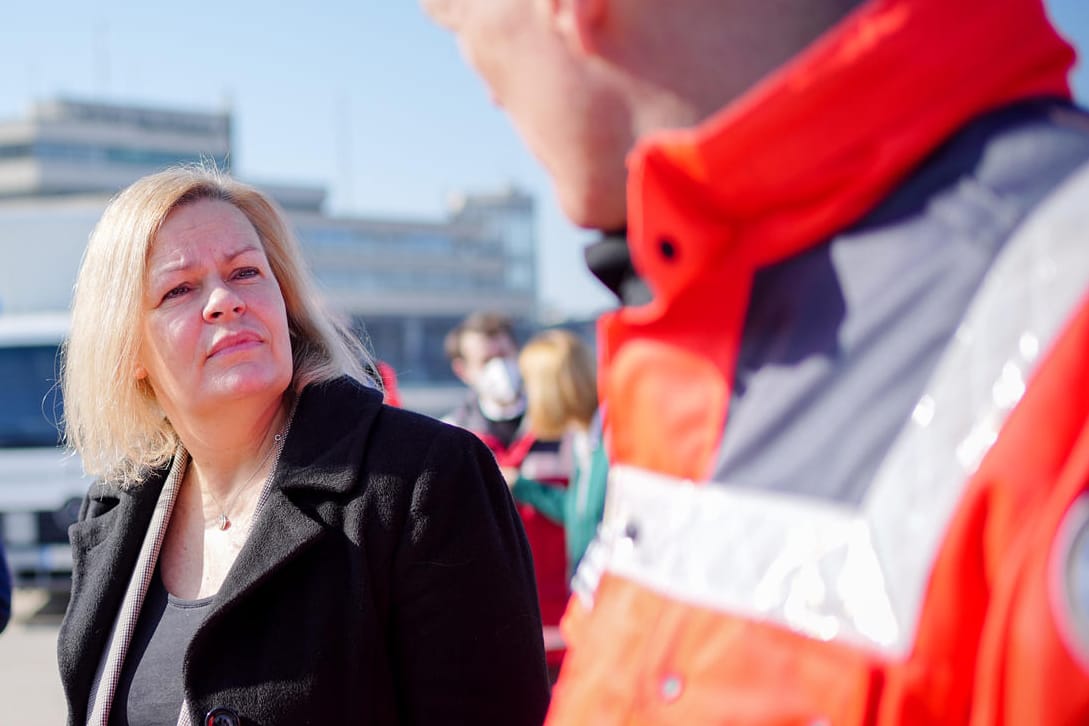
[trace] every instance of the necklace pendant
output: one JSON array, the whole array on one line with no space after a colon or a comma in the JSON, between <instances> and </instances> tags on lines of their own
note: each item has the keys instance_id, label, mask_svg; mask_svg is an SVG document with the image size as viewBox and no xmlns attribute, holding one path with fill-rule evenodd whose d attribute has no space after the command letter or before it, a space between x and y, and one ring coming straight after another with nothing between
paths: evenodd
<instances>
[{"instance_id":1,"label":"necklace pendant","mask_svg":"<svg viewBox=\"0 0 1089 726\"><path fill-rule=\"evenodd\" d=\"M224 531L228 529L232 525L226 513L220 513L217 524L219 530Z\"/></svg>"}]
</instances>

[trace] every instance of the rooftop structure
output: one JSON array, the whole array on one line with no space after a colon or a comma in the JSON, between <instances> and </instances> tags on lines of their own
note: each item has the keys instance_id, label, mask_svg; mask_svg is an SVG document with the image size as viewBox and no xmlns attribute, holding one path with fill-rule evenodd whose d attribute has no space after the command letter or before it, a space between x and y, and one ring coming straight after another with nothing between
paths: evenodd
<instances>
[{"instance_id":1,"label":"rooftop structure","mask_svg":"<svg viewBox=\"0 0 1089 726\"><path fill-rule=\"evenodd\" d=\"M171 164L210 162L225 170L230 170L230 112L182 111L69 100L51 100L33 104L27 117L0 123L0 198L31 197L88 193L112 193L142 176Z\"/></svg>"}]
</instances>

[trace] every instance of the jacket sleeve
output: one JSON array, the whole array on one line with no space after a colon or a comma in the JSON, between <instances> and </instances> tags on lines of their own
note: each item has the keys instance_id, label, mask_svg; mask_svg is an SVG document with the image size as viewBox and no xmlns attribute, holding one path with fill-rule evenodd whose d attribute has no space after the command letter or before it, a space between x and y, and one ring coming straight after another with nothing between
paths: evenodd
<instances>
[{"instance_id":1,"label":"jacket sleeve","mask_svg":"<svg viewBox=\"0 0 1089 726\"><path fill-rule=\"evenodd\" d=\"M566 490L560 487L519 476L511 489L511 493L516 501L533 506L538 511L551 521L562 526L564 522L565 494Z\"/></svg>"},{"instance_id":2,"label":"jacket sleeve","mask_svg":"<svg viewBox=\"0 0 1089 726\"><path fill-rule=\"evenodd\" d=\"M541 724L550 698L531 553L517 511L491 454L471 433L445 426L432 444L412 493L409 511L394 563L392 588L393 656L400 709L406 723L528 724Z\"/></svg>"}]
</instances>

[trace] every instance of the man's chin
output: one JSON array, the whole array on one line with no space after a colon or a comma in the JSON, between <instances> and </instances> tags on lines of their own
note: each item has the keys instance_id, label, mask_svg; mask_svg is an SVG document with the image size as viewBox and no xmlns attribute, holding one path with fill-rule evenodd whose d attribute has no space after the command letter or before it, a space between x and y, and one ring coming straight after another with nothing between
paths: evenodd
<instances>
[{"instance_id":1,"label":"man's chin","mask_svg":"<svg viewBox=\"0 0 1089 726\"><path fill-rule=\"evenodd\" d=\"M608 231L625 228L626 223L626 208L623 195L609 195L574 189L565 189L557 182L556 187L561 209L570 222L583 229L598 231Z\"/></svg>"}]
</instances>

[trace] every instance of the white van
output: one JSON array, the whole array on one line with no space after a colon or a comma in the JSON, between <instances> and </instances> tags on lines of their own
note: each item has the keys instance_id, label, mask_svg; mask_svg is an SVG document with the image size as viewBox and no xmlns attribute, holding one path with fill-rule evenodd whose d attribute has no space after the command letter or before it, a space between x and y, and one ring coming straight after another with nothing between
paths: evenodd
<instances>
[{"instance_id":1,"label":"white van","mask_svg":"<svg viewBox=\"0 0 1089 726\"><path fill-rule=\"evenodd\" d=\"M80 459L61 447L59 425L62 418L62 399L57 381L59 365L58 350L68 332L69 320L66 315L38 314L30 315L0 315L0 529L15 585L65 589L69 586L72 563L66 528L77 519L80 503L92 480L83 475Z\"/></svg>"}]
</instances>

